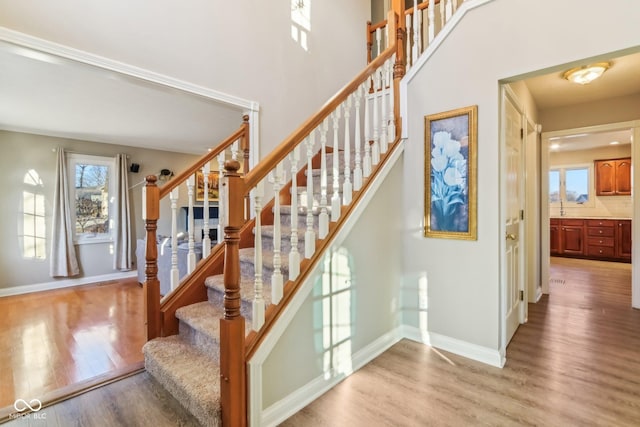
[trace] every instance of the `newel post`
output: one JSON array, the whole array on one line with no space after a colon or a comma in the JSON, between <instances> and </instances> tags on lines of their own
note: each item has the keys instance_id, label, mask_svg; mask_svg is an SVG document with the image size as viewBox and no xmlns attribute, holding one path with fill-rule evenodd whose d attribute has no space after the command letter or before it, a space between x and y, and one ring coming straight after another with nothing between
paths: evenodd
<instances>
[{"instance_id":1,"label":"newel post","mask_svg":"<svg viewBox=\"0 0 640 427\"><path fill-rule=\"evenodd\" d=\"M157 262L157 244L156 239L157 221L159 218L159 189L156 184L157 178L154 174L146 177L146 183L143 189L143 194L142 217L145 223L146 232L145 269L146 280L143 287L146 329L147 335L147 341L160 336L161 327L160 316L160 285L157 276L158 269Z\"/></svg>"},{"instance_id":2,"label":"newel post","mask_svg":"<svg viewBox=\"0 0 640 427\"><path fill-rule=\"evenodd\" d=\"M392 29L395 28L396 40L396 58L393 70L394 88L394 112L396 136L402 135L402 121L400 115L400 82L406 72L405 44L406 38L406 23L404 18L405 4L405 0L392 0L392 10L389 14L388 20L389 30L389 34L393 34Z\"/></svg>"},{"instance_id":3,"label":"newel post","mask_svg":"<svg viewBox=\"0 0 640 427\"><path fill-rule=\"evenodd\" d=\"M238 172L241 164L235 160L227 160L225 164L225 180L228 211L227 223L224 229L225 246L224 265L224 318L220 320L220 362L222 421L223 426L246 426L246 391L244 354L245 350L245 320L240 313L240 274L239 253L240 229L244 222L243 190L244 184Z\"/></svg>"},{"instance_id":4,"label":"newel post","mask_svg":"<svg viewBox=\"0 0 640 427\"><path fill-rule=\"evenodd\" d=\"M243 123L242 125L244 130L243 135L241 139L241 149L243 153L243 170L245 175L249 172L250 168L250 164L249 160L250 156L250 132L249 115L243 115ZM245 214L244 216L247 221L250 217L251 213L251 207L250 196L248 192L245 196Z\"/></svg>"}]
</instances>

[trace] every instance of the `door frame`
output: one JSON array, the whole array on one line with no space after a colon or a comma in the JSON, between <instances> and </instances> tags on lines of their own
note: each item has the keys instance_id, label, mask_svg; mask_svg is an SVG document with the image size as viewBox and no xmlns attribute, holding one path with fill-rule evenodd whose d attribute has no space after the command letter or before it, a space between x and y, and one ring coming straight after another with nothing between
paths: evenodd
<instances>
[{"instance_id":1,"label":"door frame","mask_svg":"<svg viewBox=\"0 0 640 427\"><path fill-rule=\"evenodd\" d=\"M640 120L628 121L548 132L542 132L540 146L541 153L540 170L540 219L541 223L540 235L541 271L540 279L542 284L542 292L548 295L549 291L550 268L549 255L550 246L549 223L550 216L547 202L549 197L548 190L549 185L548 180L549 158L549 142L550 138L582 133L588 133L626 129L632 129L632 147L631 151L632 163L632 188L640 190L640 147ZM640 309L640 250L633 250L632 255L632 307ZM640 245L640 225L636 220L640 211L640 196L636 195L634 190L632 194L632 240L636 245Z\"/></svg>"},{"instance_id":2,"label":"door frame","mask_svg":"<svg viewBox=\"0 0 640 427\"><path fill-rule=\"evenodd\" d=\"M505 223L507 206L506 187L506 140L504 127L505 121L505 105L508 98L521 116L521 127L526 133L528 122L526 111L522 103L507 82L501 85L500 98L500 122L499 135L500 165L500 214L499 235L500 285L500 354L506 358L507 336L507 285L505 253L506 249L505 237L506 231ZM520 304L519 320L521 325L526 321L528 300L528 293L525 288L525 279L527 275L528 245L525 230L526 217L520 221L519 235L521 239L521 252L519 257L521 278L519 291L523 291L523 299ZM522 138L522 161L521 165L523 181L522 190L526 189L527 176L525 172L527 159L526 154L526 138ZM526 194L523 194L522 208L526 214L527 210L526 199Z\"/></svg>"}]
</instances>

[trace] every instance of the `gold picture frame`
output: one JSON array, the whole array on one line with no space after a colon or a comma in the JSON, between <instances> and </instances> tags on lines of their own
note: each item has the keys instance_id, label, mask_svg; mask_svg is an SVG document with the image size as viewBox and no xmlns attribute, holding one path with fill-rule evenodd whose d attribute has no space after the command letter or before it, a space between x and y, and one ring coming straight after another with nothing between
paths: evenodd
<instances>
[{"instance_id":1,"label":"gold picture frame","mask_svg":"<svg viewBox=\"0 0 640 427\"><path fill-rule=\"evenodd\" d=\"M424 235L428 237L469 240L477 240L477 105L425 116L425 160Z\"/></svg>"},{"instance_id":2,"label":"gold picture frame","mask_svg":"<svg viewBox=\"0 0 640 427\"><path fill-rule=\"evenodd\" d=\"M219 199L219 188L220 176L219 171L210 171L208 178L208 185L209 201L217 202ZM196 201L200 202L204 201L204 173L199 169L196 173Z\"/></svg>"}]
</instances>

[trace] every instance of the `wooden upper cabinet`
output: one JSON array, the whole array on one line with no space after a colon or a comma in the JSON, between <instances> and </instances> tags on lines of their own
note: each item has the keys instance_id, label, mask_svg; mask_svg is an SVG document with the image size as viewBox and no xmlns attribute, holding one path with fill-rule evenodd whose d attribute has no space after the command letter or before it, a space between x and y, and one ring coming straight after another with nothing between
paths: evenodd
<instances>
[{"instance_id":1,"label":"wooden upper cabinet","mask_svg":"<svg viewBox=\"0 0 640 427\"><path fill-rule=\"evenodd\" d=\"M597 160L594 162L595 168L596 194L598 196L627 195L631 195L631 158L622 158L624 159L606 160Z\"/></svg>"}]
</instances>

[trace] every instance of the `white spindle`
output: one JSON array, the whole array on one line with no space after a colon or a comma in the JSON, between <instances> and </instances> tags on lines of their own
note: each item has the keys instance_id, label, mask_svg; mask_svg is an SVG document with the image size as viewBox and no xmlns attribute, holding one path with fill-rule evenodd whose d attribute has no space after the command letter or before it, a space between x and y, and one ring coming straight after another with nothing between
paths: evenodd
<instances>
[{"instance_id":1,"label":"white spindle","mask_svg":"<svg viewBox=\"0 0 640 427\"><path fill-rule=\"evenodd\" d=\"M452 2L453 8L453 12L454 14L457 10L458 5L458 1L457 0L453 0Z\"/></svg>"},{"instance_id":2,"label":"white spindle","mask_svg":"<svg viewBox=\"0 0 640 427\"><path fill-rule=\"evenodd\" d=\"M313 177L313 169L312 165L313 153L313 149L315 142L315 134L313 130L307 140L307 183L306 187L307 191L306 209L307 207L306 221L305 244L305 258L311 258L311 257L315 251L315 231L313 227L313 204L314 200Z\"/></svg>"},{"instance_id":3,"label":"white spindle","mask_svg":"<svg viewBox=\"0 0 640 427\"><path fill-rule=\"evenodd\" d=\"M332 170L333 192L331 200L331 221L336 222L340 216L340 211L341 201L339 193L340 188L339 153L339 137L338 133L339 129L340 111L341 107L339 105L333 113L333 141L332 164Z\"/></svg>"},{"instance_id":4,"label":"white spindle","mask_svg":"<svg viewBox=\"0 0 640 427\"><path fill-rule=\"evenodd\" d=\"M297 145L289 156L289 158L291 165L291 179L292 183L291 188L291 208L290 212L291 226L291 234L290 238L291 248L289 255L289 280L295 280L299 274L300 270L300 255L298 249L298 190L297 183L298 161L300 160L299 147Z\"/></svg>"},{"instance_id":5,"label":"white spindle","mask_svg":"<svg viewBox=\"0 0 640 427\"><path fill-rule=\"evenodd\" d=\"M195 249L194 232L194 211L193 207L195 176L191 175L186 181L188 193L188 210L189 214L188 218L188 256L187 273L189 274L195 269L196 263Z\"/></svg>"},{"instance_id":6,"label":"white spindle","mask_svg":"<svg viewBox=\"0 0 640 427\"><path fill-rule=\"evenodd\" d=\"M441 25L440 29L442 29L444 26L446 21L445 18L446 12L446 8L444 2L446 0L442 0L439 4L441 21Z\"/></svg>"},{"instance_id":7,"label":"white spindle","mask_svg":"<svg viewBox=\"0 0 640 427\"><path fill-rule=\"evenodd\" d=\"M394 102L395 97L394 90L393 65L395 62L395 55L393 55L390 60L388 64L387 71L387 76L389 83L389 97L388 120L388 133L387 140L389 144L393 143L395 141L396 131L395 125Z\"/></svg>"},{"instance_id":8,"label":"white spindle","mask_svg":"<svg viewBox=\"0 0 640 427\"><path fill-rule=\"evenodd\" d=\"M453 4L452 6L453 1L451 0L446 0L446 5L445 9L446 9L445 15L446 21L447 23L449 21L453 13Z\"/></svg>"},{"instance_id":9,"label":"white spindle","mask_svg":"<svg viewBox=\"0 0 640 427\"><path fill-rule=\"evenodd\" d=\"M382 35L381 28L377 28L376 31L376 43L377 49L376 56L379 56L381 53L381 39Z\"/></svg>"},{"instance_id":10,"label":"white spindle","mask_svg":"<svg viewBox=\"0 0 640 427\"><path fill-rule=\"evenodd\" d=\"M224 181L225 183L224 173L225 151L222 151L217 158L218 162L219 180L218 218L217 237L217 243L219 244L224 241L224 225L226 221L226 200L222 197L222 193L224 188Z\"/></svg>"},{"instance_id":11,"label":"white spindle","mask_svg":"<svg viewBox=\"0 0 640 427\"><path fill-rule=\"evenodd\" d=\"M274 271L272 277L272 304L278 304L282 297L283 293L283 277L281 269L281 230L280 199L279 195L284 179L283 167L281 163L276 166L275 170L271 172L271 177L270 181L272 182L275 196L274 197L274 219L273 242L274 249L273 262Z\"/></svg>"},{"instance_id":12,"label":"white spindle","mask_svg":"<svg viewBox=\"0 0 640 427\"><path fill-rule=\"evenodd\" d=\"M171 252L172 250L171 259L171 270L170 274L171 280L170 285L172 290L178 286L179 282L178 257L177 255L178 251L177 230L177 203L179 195L179 188L177 187L170 192L169 196L170 200L172 217L171 222Z\"/></svg>"},{"instance_id":13,"label":"white spindle","mask_svg":"<svg viewBox=\"0 0 640 427\"><path fill-rule=\"evenodd\" d=\"M326 151L326 147L328 127L328 119L325 119L320 129L321 141L321 198L320 203L319 226L319 238L324 239L328 233L328 229L329 219L327 209L327 178Z\"/></svg>"},{"instance_id":14,"label":"white spindle","mask_svg":"<svg viewBox=\"0 0 640 427\"><path fill-rule=\"evenodd\" d=\"M407 38L405 58L406 56L406 71L408 72L410 69L412 64L411 61L412 53L411 33L412 35L411 28L412 16L408 14L405 17L405 23Z\"/></svg>"},{"instance_id":15,"label":"white spindle","mask_svg":"<svg viewBox=\"0 0 640 427\"><path fill-rule=\"evenodd\" d=\"M420 43L419 36L420 22L420 18L421 14L418 9L418 0L414 0L413 19L413 39L412 60L412 64L415 64L420 53Z\"/></svg>"},{"instance_id":16,"label":"white spindle","mask_svg":"<svg viewBox=\"0 0 640 427\"><path fill-rule=\"evenodd\" d=\"M232 142L231 149L232 159L236 161L238 160L239 145L239 141L237 139L233 144Z\"/></svg>"},{"instance_id":17,"label":"white spindle","mask_svg":"<svg viewBox=\"0 0 640 427\"><path fill-rule=\"evenodd\" d=\"M211 243L209 235L209 186L210 164L208 161L203 167L202 170L204 181L204 189L203 212L203 227L202 250L202 258L206 258L210 255Z\"/></svg>"},{"instance_id":18,"label":"white spindle","mask_svg":"<svg viewBox=\"0 0 640 427\"><path fill-rule=\"evenodd\" d=\"M352 107L352 96L351 94L343 105L344 109L345 126L344 143L344 160L345 164L344 169L343 196L343 205L349 205L352 200L353 185L352 187L350 166L351 160L351 148L350 125L350 111Z\"/></svg>"},{"instance_id":19,"label":"white spindle","mask_svg":"<svg viewBox=\"0 0 640 427\"><path fill-rule=\"evenodd\" d=\"M263 268L262 253L261 211L262 209L262 198L264 195L264 187L261 181L252 191L254 205L255 219L255 240L254 263L255 268L254 289L253 313L252 322L252 328L256 331L260 329L264 323L265 313L265 302L263 296L263 285L262 272Z\"/></svg>"},{"instance_id":20,"label":"white spindle","mask_svg":"<svg viewBox=\"0 0 640 427\"><path fill-rule=\"evenodd\" d=\"M362 161L361 156L361 126L360 122L361 118L360 111L360 106L363 90L363 86L361 85L354 94L355 104L355 133L354 137L355 151L355 162L353 184L354 191L361 190L363 177L361 162Z\"/></svg>"},{"instance_id":21,"label":"white spindle","mask_svg":"<svg viewBox=\"0 0 640 427\"><path fill-rule=\"evenodd\" d=\"M364 93L365 110L364 119L364 135L365 139L364 144L363 171L363 176L368 177L371 173L372 164L371 153L371 142L372 136L371 136L370 103L370 89L373 84L373 79L369 79L365 82Z\"/></svg>"},{"instance_id":22,"label":"white spindle","mask_svg":"<svg viewBox=\"0 0 640 427\"><path fill-rule=\"evenodd\" d=\"M432 42L435 36L435 0L430 0L429 6L428 9L428 31L429 35L428 38L429 44Z\"/></svg>"},{"instance_id":23,"label":"white spindle","mask_svg":"<svg viewBox=\"0 0 640 427\"><path fill-rule=\"evenodd\" d=\"M373 108L373 133L372 158L372 164L377 165L380 160L380 147L379 145L380 135L379 131L380 125L379 102L378 101L380 89L380 75L379 70L376 70L374 74Z\"/></svg>"},{"instance_id":24,"label":"white spindle","mask_svg":"<svg viewBox=\"0 0 640 427\"><path fill-rule=\"evenodd\" d=\"M380 136L379 141L380 153L382 154L386 153L388 148L387 139L388 136L387 131L388 109L387 108L387 74L386 67L388 61L386 61L379 69L381 81L380 100L380 121L381 125L380 130Z\"/></svg>"}]
</instances>

